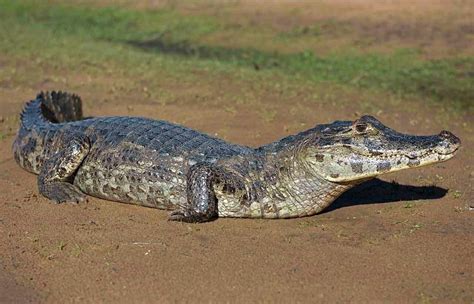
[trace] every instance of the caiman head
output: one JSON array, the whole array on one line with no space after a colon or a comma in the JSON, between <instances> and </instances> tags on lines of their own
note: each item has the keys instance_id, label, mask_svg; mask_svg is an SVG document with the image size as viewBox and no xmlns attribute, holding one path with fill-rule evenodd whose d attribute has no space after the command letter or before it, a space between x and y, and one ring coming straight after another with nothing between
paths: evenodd
<instances>
[{"instance_id":1,"label":"caiman head","mask_svg":"<svg viewBox=\"0 0 474 304\"><path fill-rule=\"evenodd\" d=\"M460 146L460 139L446 130L437 135L427 136L414 136L400 133L384 125L372 116L364 116L354 121L337 121L331 124L321 126L319 132L306 140L303 149L304 159L312 171L328 181L339 183L348 183L364 180L385 173L432 164L445 161L453 157Z\"/></svg>"}]
</instances>

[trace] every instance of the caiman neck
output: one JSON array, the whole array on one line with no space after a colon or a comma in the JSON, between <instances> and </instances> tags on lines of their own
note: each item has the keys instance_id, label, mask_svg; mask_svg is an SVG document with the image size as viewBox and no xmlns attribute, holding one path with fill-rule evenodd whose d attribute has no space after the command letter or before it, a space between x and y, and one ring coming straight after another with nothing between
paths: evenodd
<instances>
[{"instance_id":1,"label":"caiman neck","mask_svg":"<svg viewBox=\"0 0 474 304\"><path fill-rule=\"evenodd\" d=\"M331 182L324 179L311 169L297 150L291 149L266 154L263 176L267 182L266 193L260 203L263 204L262 210L269 210L262 217L272 217L285 218L306 216L313 215L323 210L344 192L353 187L356 184L340 184ZM274 208L266 208L266 204L272 204Z\"/></svg>"},{"instance_id":2,"label":"caiman neck","mask_svg":"<svg viewBox=\"0 0 474 304\"><path fill-rule=\"evenodd\" d=\"M340 184L327 181L311 170L298 153L290 150L275 152L269 152L252 155L241 156L224 161L218 165L222 167L224 179L214 185L214 191L218 201L218 208L219 216L224 217L277 218L292 218L313 215L321 211L329 205L341 194L352 187L352 184ZM228 191L237 185L242 185L236 188L242 189L246 191Z\"/></svg>"}]
</instances>

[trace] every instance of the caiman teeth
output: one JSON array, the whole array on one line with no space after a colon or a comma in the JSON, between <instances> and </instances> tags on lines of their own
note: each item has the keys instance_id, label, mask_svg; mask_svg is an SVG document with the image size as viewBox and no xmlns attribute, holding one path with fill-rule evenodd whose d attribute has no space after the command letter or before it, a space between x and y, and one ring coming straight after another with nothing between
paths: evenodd
<instances>
[{"instance_id":1,"label":"caiman teeth","mask_svg":"<svg viewBox=\"0 0 474 304\"><path fill-rule=\"evenodd\" d=\"M436 151L435 153L437 153L439 155L453 155L455 153L459 150L459 145L458 147L454 147L456 148L452 151L448 152L445 153Z\"/></svg>"},{"instance_id":2,"label":"caiman teeth","mask_svg":"<svg viewBox=\"0 0 474 304\"><path fill-rule=\"evenodd\" d=\"M438 151L432 149L416 154L412 153L412 154L403 153L391 152L370 151L358 150L358 152L362 155L373 158L389 159L396 158L405 157L411 160L423 158L425 158L432 155L439 155L446 156L453 155L458 151L459 147L455 147L455 149L451 151L446 152Z\"/></svg>"},{"instance_id":3,"label":"caiman teeth","mask_svg":"<svg viewBox=\"0 0 474 304\"><path fill-rule=\"evenodd\" d=\"M454 153L456 151L454 151L450 153L440 153L436 151L430 150L423 152L425 153L416 154L398 153L394 152L390 153L377 151L369 151L359 150L358 152L362 155L363 155L370 158L381 159L395 159L403 157L405 157L411 160L423 158L425 158L431 155L450 155Z\"/></svg>"},{"instance_id":4,"label":"caiman teeth","mask_svg":"<svg viewBox=\"0 0 474 304\"><path fill-rule=\"evenodd\" d=\"M404 156L411 160L416 159L422 157L423 157L423 155L417 156L419 155L413 155L406 154L402 155Z\"/></svg>"}]
</instances>

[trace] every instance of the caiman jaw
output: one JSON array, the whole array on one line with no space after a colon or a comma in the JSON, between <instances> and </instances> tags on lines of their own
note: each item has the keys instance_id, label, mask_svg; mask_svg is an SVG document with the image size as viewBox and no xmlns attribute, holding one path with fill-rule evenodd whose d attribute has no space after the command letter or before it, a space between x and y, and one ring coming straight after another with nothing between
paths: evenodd
<instances>
[{"instance_id":1,"label":"caiman jaw","mask_svg":"<svg viewBox=\"0 0 474 304\"><path fill-rule=\"evenodd\" d=\"M460 139L446 130L437 135L431 136L415 136L398 133L385 127L375 136L362 138L357 137L343 144L336 144L332 147L328 146L315 152L315 157L309 161L316 172L328 181L339 183L345 183L374 177L383 174L411 168L419 167L446 161L453 157L460 146Z\"/></svg>"},{"instance_id":2,"label":"caiman jaw","mask_svg":"<svg viewBox=\"0 0 474 304\"><path fill-rule=\"evenodd\" d=\"M431 148L426 149L422 149L419 153L412 153L404 155L411 160L411 163L419 161L420 162L420 166L438 162L446 161L454 156L459 148L461 143L460 139L450 132L448 131L442 131L437 137L440 139L437 145Z\"/></svg>"}]
</instances>

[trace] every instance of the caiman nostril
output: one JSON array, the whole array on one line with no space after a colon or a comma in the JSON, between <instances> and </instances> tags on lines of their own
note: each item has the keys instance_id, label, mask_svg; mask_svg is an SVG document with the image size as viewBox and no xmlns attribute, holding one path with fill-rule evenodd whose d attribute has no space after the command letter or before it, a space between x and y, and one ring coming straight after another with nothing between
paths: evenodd
<instances>
[{"instance_id":1,"label":"caiman nostril","mask_svg":"<svg viewBox=\"0 0 474 304\"><path fill-rule=\"evenodd\" d=\"M451 132L444 130L440 132L439 136L446 138L450 138L450 137L454 136Z\"/></svg>"},{"instance_id":2,"label":"caiman nostril","mask_svg":"<svg viewBox=\"0 0 474 304\"><path fill-rule=\"evenodd\" d=\"M457 137L452 133L448 131L444 130L440 132L439 136L450 141L453 144L460 144L461 142L459 138Z\"/></svg>"}]
</instances>

